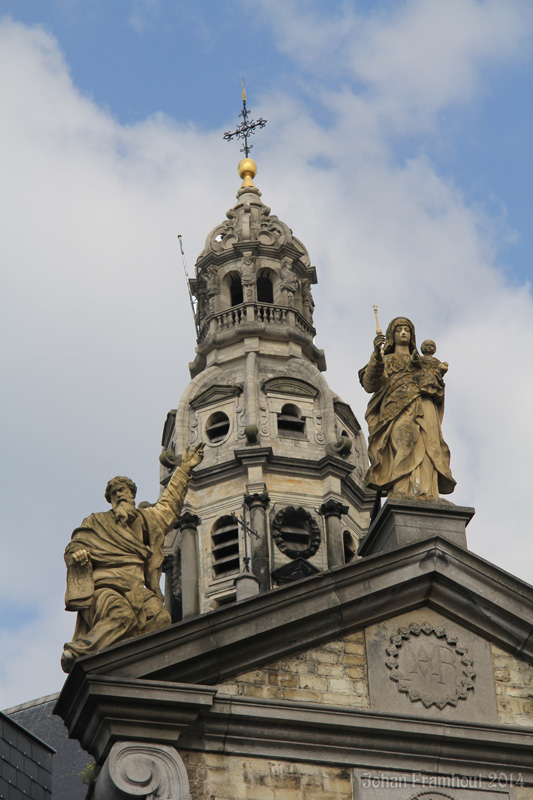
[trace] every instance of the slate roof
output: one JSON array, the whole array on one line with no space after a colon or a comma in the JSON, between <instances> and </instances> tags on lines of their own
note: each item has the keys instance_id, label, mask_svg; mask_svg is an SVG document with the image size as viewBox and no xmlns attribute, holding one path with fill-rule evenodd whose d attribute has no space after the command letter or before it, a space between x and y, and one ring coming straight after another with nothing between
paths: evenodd
<instances>
[{"instance_id":1,"label":"slate roof","mask_svg":"<svg viewBox=\"0 0 533 800\"><path fill-rule=\"evenodd\" d=\"M17 745L11 744L5 757L10 761L2 761L2 771L0 779L0 800L84 800L88 788L80 781L79 774L92 759L80 746L76 740L69 739L65 725L58 717L51 714L58 695L54 694L0 712L0 725L4 726L1 732L8 731ZM22 764L22 769L37 777L30 785L30 789L16 793L14 787L6 783L7 776L17 775L16 764ZM24 787L29 786L20 776L23 772L19 770L19 779ZM0 746L4 747L5 736L0 735ZM22 763L18 753L26 751Z\"/></svg>"}]
</instances>

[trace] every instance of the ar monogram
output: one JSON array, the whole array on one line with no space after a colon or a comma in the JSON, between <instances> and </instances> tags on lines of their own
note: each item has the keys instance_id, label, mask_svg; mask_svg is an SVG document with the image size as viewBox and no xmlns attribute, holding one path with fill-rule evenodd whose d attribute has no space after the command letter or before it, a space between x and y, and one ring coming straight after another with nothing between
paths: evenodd
<instances>
[{"instance_id":1,"label":"ar monogram","mask_svg":"<svg viewBox=\"0 0 533 800\"><path fill-rule=\"evenodd\" d=\"M404 680L411 680L419 675L430 685L436 682L443 685L450 684L456 685L457 673L456 663L458 658L453 650L448 646L429 642L415 642L411 640L403 644L403 653L399 653L399 662L405 661L405 675Z\"/></svg>"},{"instance_id":2,"label":"ar monogram","mask_svg":"<svg viewBox=\"0 0 533 800\"><path fill-rule=\"evenodd\" d=\"M390 637L390 645L385 649L388 657L385 663L391 671L390 679L397 683L399 692L404 693L414 702L421 701L426 708L435 705L441 709L448 705L456 706L459 700L467 700L468 692L474 689L475 672L472 659L468 654L466 648L458 643L458 637L454 634L447 634L443 626L433 626L427 622L420 625L412 622L408 628L399 628L398 633Z\"/></svg>"}]
</instances>

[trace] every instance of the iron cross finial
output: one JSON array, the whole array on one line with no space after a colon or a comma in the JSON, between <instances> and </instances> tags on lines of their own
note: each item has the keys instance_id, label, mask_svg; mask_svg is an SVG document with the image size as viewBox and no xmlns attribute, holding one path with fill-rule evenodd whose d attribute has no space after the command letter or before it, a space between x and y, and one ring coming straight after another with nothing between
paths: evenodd
<instances>
[{"instance_id":1,"label":"iron cross finial","mask_svg":"<svg viewBox=\"0 0 533 800\"><path fill-rule=\"evenodd\" d=\"M240 524L243 530L244 548L244 555L243 560L245 572L250 572L250 557L248 553L248 546L247 533L251 538L252 534L256 539L260 539L259 534L246 522L246 503L243 501L243 510L242 517L238 517L235 512L230 513L235 523Z\"/></svg>"},{"instance_id":2,"label":"iron cross finial","mask_svg":"<svg viewBox=\"0 0 533 800\"><path fill-rule=\"evenodd\" d=\"M255 128L262 128L266 125L267 121L262 118L255 121L248 118L249 113L246 106L246 95L243 77L242 82L242 92L243 108L239 115L243 120L242 124L238 126L234 132L226 132L223 137L225 140L229 141L236 137L244 140L244 145L241 149L241 152L244 152L246 158L248 158L252 145L248 143L248 137L255 132Z\"/></svg>"}]
</instances>

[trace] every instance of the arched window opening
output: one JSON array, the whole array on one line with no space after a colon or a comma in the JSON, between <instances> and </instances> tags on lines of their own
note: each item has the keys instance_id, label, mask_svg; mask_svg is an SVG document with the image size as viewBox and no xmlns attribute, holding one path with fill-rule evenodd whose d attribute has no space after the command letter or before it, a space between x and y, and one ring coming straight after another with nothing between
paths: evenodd
<instances>
[{"instance_id":1,"label":"arched window opening","mask_svg":"<svg viewBox=\"0 0 533 800\"><path fill-rule=\"evenodd\" d=\"M257 278L257 296L258 302L263 303L267 303L274 304L273 290L272 282L270 278L266 276L262 276Z\"/></svg>"},{"instance_id":2,"label":"arched window opening","mask_svg":"<svg viewBox=\"0 0 533 800\"><path fill-rule=\"evenodd\" d=\"M216 577L222 577L239 572L240 565L239 558L239 544L238 523L230 516L225 516L216 521L211 534L212 544L212 556L214 573Z\"/></svg>"},{"instance_id":3,"label":"arched window opening","mask_svg":"<svg viewBox=\"0 0 533 800\"><path fill-rule=\"evenodd\" d=\"M225 439L229 431L230 423L228 416L223 412L214 412L208 419L206 425L206 435L210 442L217 443Z\"/></svg>"},{"instance_id":4,"label":"arched window opening","mask_svg":"<svg viewBox=\"0 0 533 800\"><path fill-rule=\"evenodd\" d=\"M305 432L305 419L302 415L300 410L296 405L289 403L283 406L277 418L278 424L278 433L282 435L293 435L304 436Z\"/></svg>"},{"instance_id":5,"label":"arched window opening","mask_svg":"<svg viewBox=\"0 0 533 800\"><path fill-rule=\"evenodd\" d=\"M231 305L232 307L243 303L243 290L241 278L239 275L231 275L230 291Z\"/></svg>"},{"instance_id":6,"label":"arched window opening","mask_svg":"<svg viewBox=\"0 0 533 800\"><path fill-rule=\"evenodd\" d=\"M345 530L343 533L343 539L344 559L345 563L349 563L355 559L357 546L353 536L349 531Z\"/></svg>"}]
</instances>

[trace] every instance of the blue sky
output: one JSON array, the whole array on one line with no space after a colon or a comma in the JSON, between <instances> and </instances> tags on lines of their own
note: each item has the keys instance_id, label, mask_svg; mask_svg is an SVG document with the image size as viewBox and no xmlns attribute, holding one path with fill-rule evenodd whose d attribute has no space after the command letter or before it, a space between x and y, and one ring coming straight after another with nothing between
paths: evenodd
<instances>
[{"instance_id":1,"label":"blue sky","mask_svg":"<svg viewBox=\"0 0 533 800\"><path fill-rule=\"evenodd\" d=\"M57 38L76 86L125 125L136 123L157 112L208 131L235 124L238 111L241 75L245 74L250 105L259 117L261 95L278 86L304 104L323 127L330 125L330 112L317 96L316 87L334 92L343 84L365 93L369 87L350 78L342 68L310 72L301 63L279 47L272 29L254 11L257 3L213 0L117 0L113 3L97 0L0 0L0 12L29 25L41 24ZM501 249L510 276L520 280L531 280L533 240L533 160L528 155L533 134L533 72L530 58L522 57L503 64L486 64L479 95L467 103L454 104L441 112L430 135L397 135L391 143L395 158L401 161L424 152L442 175L453 179L471 204L481 204L498 225L509 225L509 246ZM304 5L317 16L342 21L347 9L375 20L400 13L406 3L387 0L372 2L312 1Z\"/></svg>"},{"instance_id":2,"label":"blue sky","mask_svg":"<svg viewBox=\"0 0 533 800\"><path fill-rule=\"evenodd\" d=\"M64 571L62 553L71 531L89 512L104 509L103 488L111 475L128 474L138 483L140 501L157 498L159 444L164 420L187 386L196 343L175 234L182 233L190 273L207 234L235 201L239 146L221 138L239 122L241 77L245 76L250 112L269 124L252 139L262 197L308 247L320 281L315 289L317 345L327 351L327 380L363 423L367 399L357 382L357 369L366 362L374 333L372 304L378 302L382 324L400 313L413 318L419 340L435 338L440 358L450 362L444 428L458 485L454 502L477 507L468 532L471 549L524 579L530 579L532 503L528 454L533 444L530 408L533 380L523 346L533 338L531 185L533 7L527 0L392 0L388 2L269 0L215 2L162 0L0 0L1 186L3 284L0 313L6 330L1 352L4 382L2 503L6 536L0 584L0 655L0 708L56 691L62 683L58 654L72 633L73 618L63 611Z\"/></svg>"}]
</instances>

